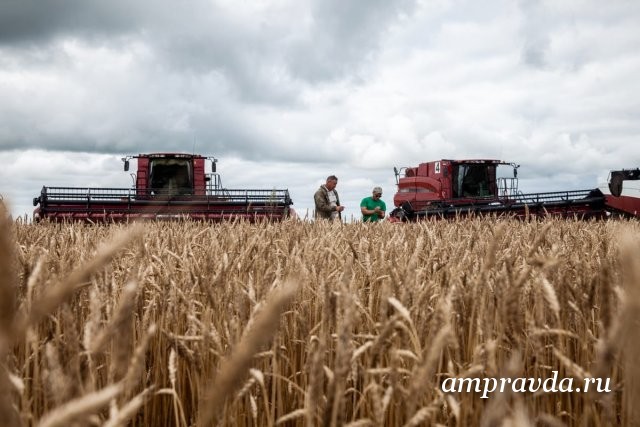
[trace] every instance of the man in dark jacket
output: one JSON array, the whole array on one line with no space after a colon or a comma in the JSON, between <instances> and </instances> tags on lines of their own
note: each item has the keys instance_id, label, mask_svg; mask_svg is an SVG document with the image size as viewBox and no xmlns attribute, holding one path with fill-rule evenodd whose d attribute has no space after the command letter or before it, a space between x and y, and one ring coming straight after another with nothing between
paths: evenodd
<instances>
[{"instance_id":1,"label":"man in dark jacket","mask_svg":"<svg viewBox=\"0 0 640 427\"><path fill-rule=\"evenodd\" d=\"M327 177L325 184L320 186L314 195L315 207L315 219L326 219L333 220L337 218L341 218L341 213L344 209L344 206L341 206L338 194L335 189L338 179L335 175Z\"/></svg>"}]
</instances>

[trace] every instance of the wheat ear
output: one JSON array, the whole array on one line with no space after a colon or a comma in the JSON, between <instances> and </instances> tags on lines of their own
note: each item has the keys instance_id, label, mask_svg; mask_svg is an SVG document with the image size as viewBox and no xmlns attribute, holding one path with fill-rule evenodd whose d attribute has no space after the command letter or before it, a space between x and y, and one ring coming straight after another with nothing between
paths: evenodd
<instances>
[{"instance_id":1,"label":"wheat ear","mask_svg":"<svg viewBox=\"0 0 640 427\"><path fill-rule=\"evenodd\" d=\"M92 275L98 271L111 261L116 254L133 240L142 234L143 229L140 227L133 227L119 233L112 242L102 247L94 258L73 271L67 278L62 280L46 291L32 305L29 313L24 317L18 321L14 331L14 339L23 336L29 326L37 324L44 318L55 310L72 296L76 290L86 285Z\"/></svg>"},{"instance_id":2,"label":"wheat ear","mask_svg":"<svg viewBox=\"0 0 640 427\"><path fill-rule=\"evenodd\" d=\"M113 384L93 393L84 396L70 401L56 408L43 416L37 427L49 427L66 426L70 425L75 421L81 420L86 418L105 406L123 390L122 384Z\"/></svg>"},{"instance_id":3,"label":"wheat ear","mask_svg":"<svg viewBox=\"0 0 640 427\"><path fill-rule=\"evenodd\" d=\"M287 285L271 294L261 311L256 315L256 319L252 323L252 328L242 338L232 353L230 357L223 361L217 373L215 380L206 392L205 398L201 401L198 422L198 426L207 426L219 415L227 396L232 396L234 390L241 384L242 376L248 371L253 357L271 338L277 329L280 315L288 304L294 297L297 286L290 282Z\"/></svg>"}]
</instances>

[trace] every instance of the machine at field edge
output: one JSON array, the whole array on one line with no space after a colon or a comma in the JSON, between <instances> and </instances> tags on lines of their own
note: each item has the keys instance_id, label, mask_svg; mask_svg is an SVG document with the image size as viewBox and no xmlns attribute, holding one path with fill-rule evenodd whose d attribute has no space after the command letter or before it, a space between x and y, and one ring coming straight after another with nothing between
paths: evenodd
<instances>
[{"instance_id":1,"label":"machine at field edge","mask_svg":"<svg viewBox=\"0 0 640 427\"><path fill-rule=\"evenodd\" d=\"M640 217L640 169L625 169L610 172L608 184L595 189L547 192L526 194L519 190L517 174L519 165L498 160L477 159L473 160L440 160L420 164L416 167L394 168L398 190L394 197L395 208L390 214L391 221L412 221L428 218L451 218L470 215L506 215L520 218L542 216L556 216L568 218L597 219L613 216ZM498 166L508 166L514 171L511 177L497 177Z\"/></svg>"},{"instance_id":2,"label":"machine at field edge","mask_svg":"<svg viewBox=\"0 0 640 427\"><path fill-rule=\"evenodd\" d=\"M124 170L128 172L131 159L137 159L137 173L133 174L134 186L130 188L43 187L39 196L34 198L34 220L103 222L151 219L187 219L214 221L241 219L250 221L273 220L277 221L296 215L291 207L293 203L287 189L227 189L222 187L220 175L216 171L217 159L194 154L168 153L154 153L123 157ZM211 173L205 172L206 160L211 161Z\"/></svg>"}]
</instances>

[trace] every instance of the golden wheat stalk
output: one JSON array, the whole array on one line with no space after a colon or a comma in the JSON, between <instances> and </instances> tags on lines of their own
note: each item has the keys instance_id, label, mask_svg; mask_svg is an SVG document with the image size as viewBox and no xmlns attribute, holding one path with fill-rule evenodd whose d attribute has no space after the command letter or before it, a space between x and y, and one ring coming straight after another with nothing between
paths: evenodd
<instances>
[{"instance_id":1,"label":"golden wheat stalk","mask_svg":"<svg viewBox=\"0 0 640 427\"><path fill-rule=\"evenodd\" d=\"M44 415L38 422L38 427L48 427L67 426L87 418L105 406L120 393L123 391L123 384L113 384L100 390L69 401Z\"/></svg>"},{"instance_id":2,"label":"golden wheat stalk","mask_svg":"<svg viewBox=\"0 0 640 427\"><path fill-rule=\"evenodd\" d=\"M622 340L624 353L625 379L625 385L623 394L624 422L634 426L640 425L640 387L640 369L637 364L640 359L640 342L637 337L638 327L640 323L640 263L638 259L638 253L640 253L639 234L634 234L623 239L621 253L621 263L624 275L624 284L628 295L624 305L622 317Z\"/></svg>"},{"instance_id":3,"label":"golden wheat stalk","mask_svg":"<svg viewBox=\"0 0 640 427\"><path fill-rule=\"evenodd\" d=\"M637 308L636 285L637 242L627 249L619 235L637 236L640 231L638 220L589 222L552 220L520 222L504 218L473 218L461 220L397 225L382 223L372 227L303 223L272 224L226 223L212 225L189 222L144 224L144 237L90 274L91 289L74 292L13 340L0 365L0 424L34 423L75 399L112 385L126 365L122 391L102 409L90 412L71 423L98 425L127 417L120 425L196 425L214 385L223 384L211 423L247 425L304 424L403 425L409 423L480 426L511 424L632 425L638 392L635 377ZM77 260L90 260L92 250L124 227L117 225L15 224L4 235L13 261L0 260L13 276L0 278L3 291L9 289L24 325L26 313L74 270L85 268ZM474 393L443 394L439 387L444 378L522 377L543 378L559 368L573 376L576 365L599 377L611 377L612 393L534 393L495 393L485 402ZM245 366L232 359L257 326L269 291L290 276L303 277L296 304L278 316L279 327L260 337L274 346L243 345L249 360ZM71 385L66 392L52 394L47 381L66 379ZM124 302L125 288L132 279L139 284L134 298ZM149 385L167 387L145 395L138 395ZM15 314L7 316L11 332L16 325ZM225 369L236 363L234 380ZM161 334L149 334L149 325L156 325ZM546 278L553 287L545 290L541 278ZM447 328L446 339L436 339Z\"/></svg>"},{"instance_id":4,"label":"golden wheat stalk","mask_svg":"<svg viewBox=\"0 0 640 427\"><path fill-rule=\"evenodd\" d=\"M113 416L106 420L102 427L118 427L127 425L130 419L134 417L139 410L148 400L154 387L150 387L145 389L140 393L135 396L115 413Z\"/></svg>"},{"instance_id":5,"label":"golden wheat stalk","mask_svg":"<svg viewBox=\"0 0 640 427\"><path fill-rule=\"evenodd\" d=\"M117 235L111 242L99 249L95 257L88 262L75 269L67 278L60 281L52 287L47 289L31 306L30 310L17 324L14 331L14 336L19 337L23 335L28 327L39 323L43 318L51 313L63 303L69 299L79 288L86 286L91 276L97 272L115 257L115 255L131 242L142 234L143 229L139 227L131 227Z\"/></svg>"},{"instance_id":6,"label":"golden wheat stalk","mask_svg":"<svg viewBox=\"0 0 640 427\"><path fill-rule=\"evenodd\" d=\"M211 421L219 416L227 396L232 395L233 391L241 384L241 378L249 369L253 356L270 340L278 325L280 315L288 303L293 299L297 286L289 282L281 288L276 290L266 301L264 307L257 315L251 329L246 333L233 351L229 358L224 361L217 372L216 377L199 406L198 425L203 426L208 425Z\"/></svg>"}]
</instances>

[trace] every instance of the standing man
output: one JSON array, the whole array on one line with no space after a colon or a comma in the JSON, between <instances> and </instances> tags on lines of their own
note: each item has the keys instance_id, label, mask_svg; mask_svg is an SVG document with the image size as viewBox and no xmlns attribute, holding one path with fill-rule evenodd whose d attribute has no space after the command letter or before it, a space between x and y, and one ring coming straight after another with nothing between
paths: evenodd
<instances>
[{"instance_id":1,"label":"standing man","mask_svg":"<svg viewBox=\"0 0 640 427\"><path fill-rule=\"evenodd\" d=\"M335 175L327 177L325 184L320 186L314 195L315 207L315 215L316 219L326 219L333 220L337 218L341 218L341 212L345 209L340 204L338 193L335 189L338 179Z\"/></svg>"},{"instance_id":2,"label":"standing man","mask_svg":"<svg viewBox=\"0 0 640 427\"><path fill-rule=\"evenodd\" d=\"M386 209L386 205L384 201L381 200L382 192L382 188L378 186L374 187L372 192L372 196L362 199L360 206L363 217L363 222L375 222L380 220L384 218Z\"/></svg>"}]
</instances>

